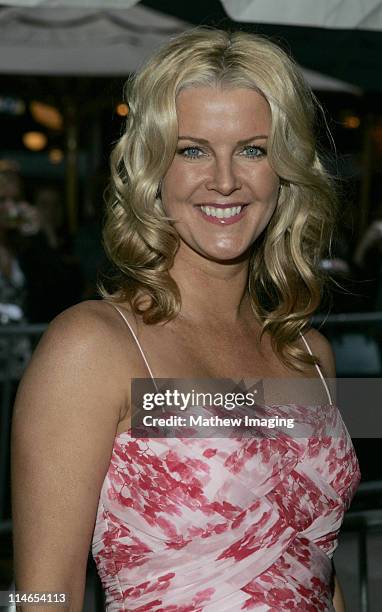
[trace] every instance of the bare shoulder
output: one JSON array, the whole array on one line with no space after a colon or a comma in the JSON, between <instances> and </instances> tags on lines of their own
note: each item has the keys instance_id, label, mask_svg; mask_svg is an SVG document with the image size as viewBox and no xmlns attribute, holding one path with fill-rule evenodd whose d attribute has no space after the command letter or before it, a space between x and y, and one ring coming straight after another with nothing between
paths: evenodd
<instances>
[{"instance_id":1,"label":"bare shoulder","mask_svg":"<svg viewBox=\"0 0 382 612\"><path fill-rule=\"evenodd\" d=\"M57 405L70 395L88 418L99 417L102 411L105 417L117 422L125 410L127 398L126 345L121 333L121 324L112 307L98 300L83 302L67 309L55 318L49 325L34 353L20 385L15 410L16 416L19 410L30 412L32 402L26 401L26 396L44 399L44 406L49 399L49 406ZM34 414L38 412L38 403L36 399L33 408ZM101 403L107 402L108 410ZM47 417L46 407L43 416ZM93 412L88 408L93 405ZM98 404L98 414L95 413Z\"/></svg>"},{"instance_id":2,"label":"bare shoulder","mask_svg":"<svg viewBox=\"0 0 382 612\"><path fill-rule=\"evenodd\" d=\"M318 357L320 361L320 365L324 376L328 378L336 378L336 366L334 353L331 345L328 339L320 332L316 328L311 328L304 336L310 347L314 355Z\"/></svg>"},{"instance_id":3,"label":"bare shoulder","mask_svg":"<svg viewBox=\"0 0 382 612\"><path fill-rule=\"evenodd\" d=\"M73 341L75 345L88 341L93 342L109 340L113 333L117 331L116 318L112 308L104 302L97 300L89 300L77 304L65 310L52 320L43 338L49 340L54 336L62 336L63 341L68 333L70 341Z\"/></svg>"},{"instance_id":4,"label":"bare shoulder","mask_svg":"<svg viewBox=\"0 0 382 612\"><path fill-rule=\"evenodd\" d=\"M76 356L80 359L86 359L93 362L100 361L103 367L107 368L118 363L119 350L126 349L126 344L129 340L129 336L122 337L123 322L121 318L111 306L99 300L88 300L75 305L67 309L57 316L49 325L39 344L35 354L47 351L64 359L72 358Z\"/></svg>"},{"instance_id":5,"label":"bare shoulder","mask_svg":"<svg viewBox=\"0 0 382 612\"><path fill-rule=\"evenodd\" d=\"M71 593L74 610L81 610L85 583L88 554L95 523L101 487L108 469L117 427L126 405L127 375L120 363L123 355L120 324L113 308L104 303L88 301L67 309L52 321L37 348L19 386L13 412L11 452L12 482L12 508L15 557L15 574L18 590L37 591L42 583L48 591L67 591Z\"/></svg>"}]
</instances>

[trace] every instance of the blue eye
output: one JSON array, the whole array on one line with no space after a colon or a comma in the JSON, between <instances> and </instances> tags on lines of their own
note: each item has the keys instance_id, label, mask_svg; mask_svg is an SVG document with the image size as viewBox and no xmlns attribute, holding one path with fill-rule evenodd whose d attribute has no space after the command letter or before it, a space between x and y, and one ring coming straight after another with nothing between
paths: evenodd
<instances>
[{"instance_id":1,"label":"blue eye","mask_svg":"<svg viewBox=\"0 0 382 612\"><path fill-rule=\"evenodd\" d=\"M187 159L198 159L203 155L203 151L199 147L193 146L189 146L179 149L178 148L178 153ZM253 145L249 145L244 147L243 151L250 154L246 154L245 157L255 159L263 157L266 155L266 151L264 148Z\"/></svg>"},{"instance_id":2,"label":"blue eye","mask_svg":"<svg viewBox=\"0 0 382 612\"><path fill-rule=\"evenodd\" d=\"M186 151L187 152L193 151L200 152L202 151L197 147L191 146L193 147L186 147L178 150L178 154L179 153L182 155L187 158L195 159L196 158L200 156L196 154L185 155Z\"/></svg>"},{"instance_id":3,"label":"blue eye","mask_svg":"<svg viewBox=\"0 0 382 612\"><path fill-rule=\"evenodd\" d=\"M244 148L244 151L250 152L250 154L245 156L249 157L258 158L264 156L266 153L265 149L254 145L249 145Z\"/></svg>"}]
</instances>

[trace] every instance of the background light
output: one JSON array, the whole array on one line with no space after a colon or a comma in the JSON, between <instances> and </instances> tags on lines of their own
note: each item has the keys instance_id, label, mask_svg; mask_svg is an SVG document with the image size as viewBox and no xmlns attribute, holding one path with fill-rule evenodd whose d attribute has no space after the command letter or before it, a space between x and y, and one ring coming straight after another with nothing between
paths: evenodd
<instances>
[{"instance_id":1,"label":"background light","mask_svg":"<svg viewBox=\"0 0 382 612\"><path fill-rule=\"evenodd\" d=\"M356 115L353 114L343 115L342 122L343 126L347 129L357 129L360 125L360 118Z\"/></svg>"},{"instance_id":2,"label":"background light","mask_svg":"<svg viewBox=\"0 0 382 612\"><path fill-rule=\"evenodd\" d=\"M129 110L127 104L123 103L119 103L116 108L116 111L119 116L124 117L128 115Z\"/></svg>"},{"instance_id":3,"label":"background light","mask_svg":"<svg viewBox=\"0 0 382 612\"><path fill-rule=\"evenodd\" d=\"M62 162L64 157L63 151L58 148L54 148L49 151L49 159L52 164L58 164Z\"/></svg>"},{"instance_id":4,"label":"background light","mask_svg":"<svg viewBox=\"0 0 382 612\"><path fill-rule=\"evenodd\" d=\"M35 131L25 132L22 138L23 143L26 148L33 151L40 151L45 148L47 143L47 139L46 135L41 132Z\"/></svg>"},{"instance_id":5,"label":"background light","mask_svg":"<svg viewBox=\"0 0 382 612\"><path fill-rule=\"evenodd\" d=\"M35 121L39 123L52 130L59 131L63 130L63 117L57 108L47 104L36 101L32 101L30 104L30 111L32 116Z\"/></svg>"}]
</instances>

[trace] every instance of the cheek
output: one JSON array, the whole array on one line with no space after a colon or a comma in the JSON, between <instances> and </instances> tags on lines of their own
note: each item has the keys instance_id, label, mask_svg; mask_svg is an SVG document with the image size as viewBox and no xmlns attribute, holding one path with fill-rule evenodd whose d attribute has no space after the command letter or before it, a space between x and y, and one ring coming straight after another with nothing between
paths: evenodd
<instances>
[{"instance_id":1,"label":"cheek","mask_svg":"<svg viewBox=\"0 0 382 612\"><path fill-rule=\"evenodd\" d=\"M174 162L170 167L163 179L162 184L162 201L166 211L172 211L176 210L178 215L180 214L179 206L191 202L195 191L200 185L200 172L198 173L195 167L189 169L184 167L184 164Z\"/></svg>"},{"instance_id":2,"label":"cheek","mask_svg":"<svg viewBox=\"0 0 382 612\"><path fill-rule=\"evenodd\" d=\"M279 190L279 178L272 169L268 167L264 167L254 174L252 181L254 191L259 198L268 201L277 201L277 198Z\"/></svg>"}]
</instances>

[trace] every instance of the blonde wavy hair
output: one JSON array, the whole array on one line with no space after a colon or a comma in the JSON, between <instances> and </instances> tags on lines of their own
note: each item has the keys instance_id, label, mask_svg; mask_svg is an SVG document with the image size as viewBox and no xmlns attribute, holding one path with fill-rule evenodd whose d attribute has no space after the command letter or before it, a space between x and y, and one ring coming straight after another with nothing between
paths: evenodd
<instances>
[{"instance_id":1,"label":"blonde wavy hair","mask_svg":"<svg viewBox=\"0 0 382 612\"><path fill-rule=\"evenodd\" d=\"M181 307L180 293L170 271L180 241L171 219L166 216L158 195L162 178L171 164L176 150L178 135L176 99L181 90L192 87L250 88L261 93L269 103L272 121L267 150L269 163L280 178L282 187L276 209L266 229L253 245L250 256L248 291L255 316L262 322L262 335L268 329L275 350L286 365L302 371L301 362L312 364L320 361L294 345L298 335L309 327L309 319L321 303L324 294L326 277L320 268L320 261L330 247L337 209L337 202L332 179L325 170L317 152L315 133L316 110L319 105L296 65L281 48L266 38L241 31L229 32L201 25L173 38L145 63L139 72L131 76L126 83L125 96L129 111L125 131L113 150L111 158L111 181L103 236L105 249L117 272L109 289L103 284L99 287L102 297L116 302L127 301L134 313L142 315L144 323L153 324L175 318Z\"/></svg>"}]
</instances>

